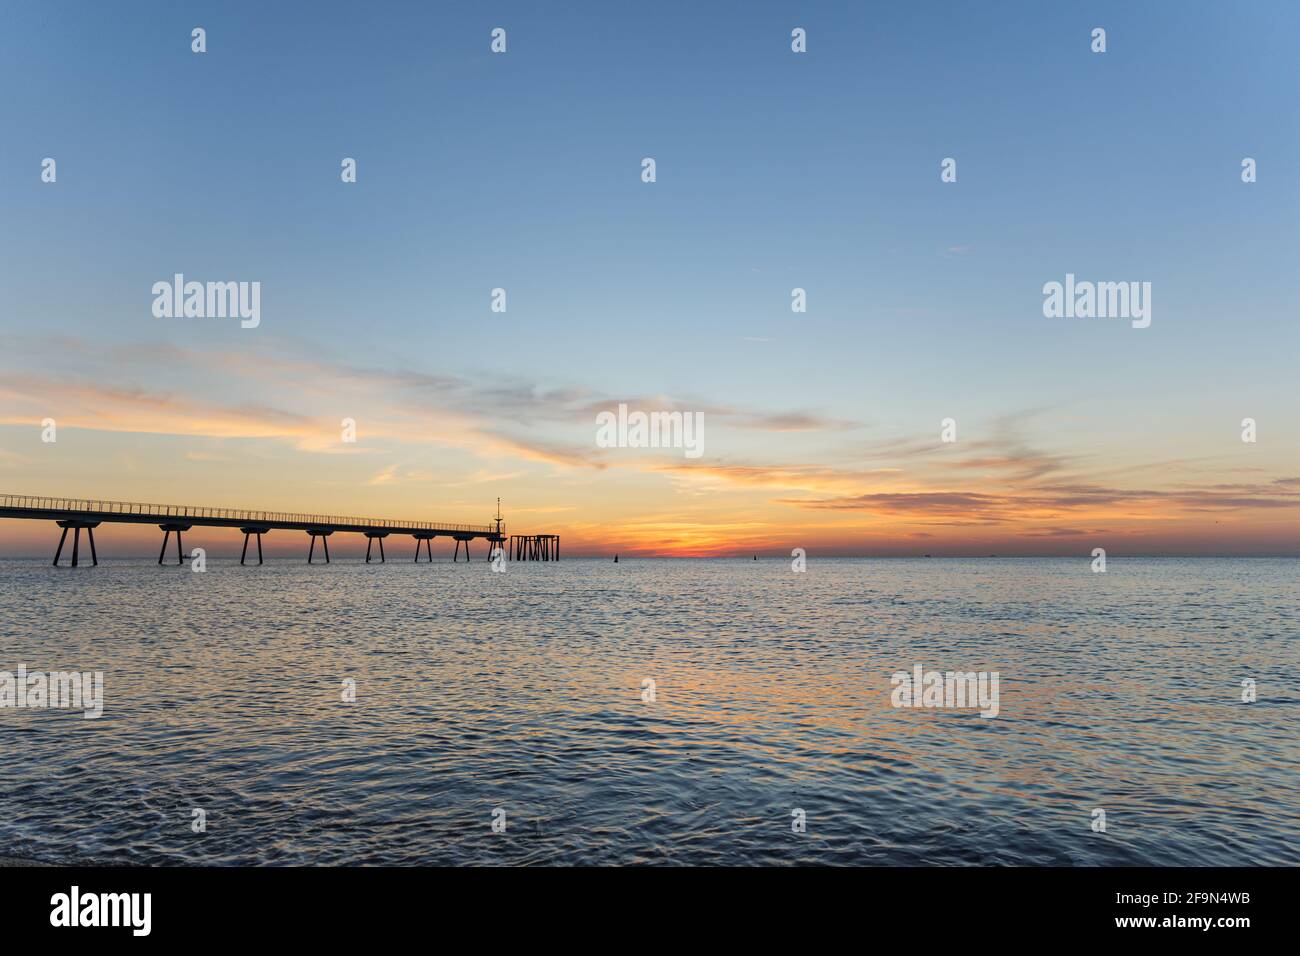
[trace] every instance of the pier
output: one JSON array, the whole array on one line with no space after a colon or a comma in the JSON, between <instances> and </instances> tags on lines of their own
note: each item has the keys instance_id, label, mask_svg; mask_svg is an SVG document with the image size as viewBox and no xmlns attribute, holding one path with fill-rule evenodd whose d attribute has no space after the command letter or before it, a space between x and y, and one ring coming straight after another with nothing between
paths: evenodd
<instances>
[{"instance_id":1,"label":"pier","mask_svg":"<svg viewBox=\"0 0 1300 956\"><path fill-rule=\"evenodd\" d=\"M510 548L511 560L526 560L559 561L559 535L540 534L538 535L510 535Z\"/></svg>"},{"instance_id":2,"label":"pier","mask_svg":"<svg viewBox=\"0 0 1300 956\"><path fill-rule=\"evenodd\" d=\"M463 546L466 563L470 560L470 543L483 538L488 560L510 540L510 560L559 560L559 540L557 535L505 536L499 504L493 523L481 526L428 521L416 521L188 506L13 495L0 495L0 517L54 521L62 531L52 565L58 567L70 529L73 533L71 567L79 565L81 531L86 531L93 565L98 565L93 529L107 523L156 524L164 533L158 564L164 563L171 534L175 534L178 563L185 563L181 535L195 527L235 528L244 534L241 566L247 561L250 538L257 537L257 564L262 564L262 536L272 531L296 531L310 535L307 563L314 563L318 537L321 541L325 563L330 563L328 539L334 533L361 533L368 538L366 562L370 564L373 545L378 541L378 561L385 564L384 539L392 535L408 535L415 539L415 560L419 562L422 548L430 563L433 559L432 539L447 536L455 541L454 561L458 561ZM536 542L531 547L514 547L516 539Z\"/></svg>"}]
</instances>

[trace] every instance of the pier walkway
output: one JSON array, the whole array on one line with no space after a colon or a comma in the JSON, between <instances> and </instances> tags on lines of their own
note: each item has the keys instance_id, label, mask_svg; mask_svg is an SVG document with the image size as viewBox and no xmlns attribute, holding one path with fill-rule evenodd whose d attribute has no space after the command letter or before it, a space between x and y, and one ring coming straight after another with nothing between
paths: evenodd
<instances>
[{"instance_id":1,"label":"pier walkway","mask_svg":"<svg viewBox=\"0 0 1300 956\"><path fill-rule=\"evenodd\" d=\"M480 538L487 540L489 560L495 548L503 548L507 540L499 513L493 524L470 525L431 521L421 521L189 506L14 495L0 495L0 517L55 521L63 530L53 563L57 567L70 529L74 533L71 566L78 566L81 530L87 531L93 564L98 565L93 530L103 523L155 524L165 532L158 563L162 565L171 534L175 532L178 563L184 563L181 534L196 526L238 528L245 536L241 565L246 561L250 539L257 537L258 563L262 564L261 536L273 530L306 532L312 538L307 561L312 563L318 537L322 541L325 559L329 563L328 537L335 533L360 533L368 538L366 562L370 563L374 544L378 540L379 560L384 562L384 539L392 535L410 535L416 542L415 561L419 561L422 548L432 562L431 539L448 536L457 542L453 560L458 560L462 545L468 562L470 541ZM511 548L511 560L544 559L522 548ZM553 555L548 552L546 560L558 560L558 542L556 538Z\"/></svg>"}]
</instances>

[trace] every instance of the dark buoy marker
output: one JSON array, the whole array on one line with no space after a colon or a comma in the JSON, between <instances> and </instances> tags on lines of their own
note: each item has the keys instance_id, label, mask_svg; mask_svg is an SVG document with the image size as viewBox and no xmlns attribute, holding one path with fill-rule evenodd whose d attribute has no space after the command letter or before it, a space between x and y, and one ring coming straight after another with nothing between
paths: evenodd
<instances>
[{"instance_id":1,"label":"dark buoy marker","mask_svg":"<svg viewBox=\"0 0 1300 956\"><path fill-rule=\"evenodd\" d=\"M614 557L614 563L618 563L618 556L617 553Z\"/></svg>"}]
</instances>

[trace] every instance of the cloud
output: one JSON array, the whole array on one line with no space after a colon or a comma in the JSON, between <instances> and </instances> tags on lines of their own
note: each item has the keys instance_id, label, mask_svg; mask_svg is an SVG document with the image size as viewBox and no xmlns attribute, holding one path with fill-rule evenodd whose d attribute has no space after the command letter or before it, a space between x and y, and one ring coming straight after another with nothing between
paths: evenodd
<instances>
[{"instance_id":1,"label":"cloud","mask_svg":"<svg viewBox=\"0 0 1300 956\"><path fill-rule=\"evenodd\" d=\"M367 471L357 481L379 488L433 484L465 487L518 478L545 464L572 495L619 472L650 514L619 518L620 537L646 552L724 553L738 542L776 541L790 520L827 532L901 540L964 527L1030 539L1069 539L1113 529L1171 527L1229 514L1271 516L1300 508L1300 478L1214 457L1142 464L1060 449L1059 414L1039 430L1051 408L1026 408L983 421L960 419L956 444L940 442L938 423L925 433L863 438L848 433L871 423L833 418L815 409L763 410L681 396L605 396L594 390L557 383L377 368L323 356L307 348L286 354L267 348L256 354L186 349L168 345L98 348L68 339L28 342L0 357L0 421L32 427L49 415L63 428L199 437L212 440L184 454L192 461L237 461L251 453L228 440L276 441L299 452L383 456L356 460ZM644 409L700 411L727 427L714 432L707 458L696 461L594 446L594 415L621 402ZM440 473L440 451L451 448L482 459L482 465ZM357 419L357 445L341 442L340 418ZM12 451L0 453L5 469L30 464ZM540 514L555 500L543 495L532 510ZM760 449L757 455L736 454L736 448Z\"/></svg>"},{"instance_id":2,"label":"cloud","mask_svg":"<svg viewBox=\"0 0 1300 956\"><path fill-rule=\"evenodd\" d=\"M1186 510L1207 512L1246 509L1300 508L1300 491L1279 494L1275 482L1252 486L1248 493L1227 493L1210 488L1185 490L1125 489L1063 485L1042 486L1023 493L989 494L957 491L900 493L874 493L818 499L783 499L782 503L802 508L825 510L858 510L883 515L920 515L928 517L957 517L986 522L1007 522L1039 514L1060 515L1076 511L1110 509L1120 506L1176 506Z\"/></svg>"},{"instance_id":3,"label":"cloud","mask_svg":"<svg viewBox=\"0 0 1300 956\"><path fill-rule=\"evenodd\" d=\"M780 414L752 415L740 415L735 424L743 428L777 432L798 431L809 431L854 428L860 426L856 423L832 419L806 412L791 412Z\"/></svg>"},{"instance_id":4,"label":"cloud","mask_svg":"<svg viewBox=\"0 0 1300 956\"><path fill-rule=\"evenodd\" d=\"M40 379L19 369L0 375L1 421L28 424L49 414L63 427L223 439L281 440L312 453L365 454L376 452L376 443L456 446L486 458L512 458L566 468L606 469L612 462L594 443L594 415L623 401L635 407L702 412L741 429L777 432L810 432L855 426L807 411L769 413L689 400L660 397L604 398L589 389L514 379L481 381L474 377L427 373L405 368L374 368L299 351L287 355L266 347L252 360L244 353L188 349L166 344L100 349L67 338L23 341L24 366L49 369ZM151 375L184 379L185 386L124 384L133 367ZM340 418L355 418L360 440L354 445L340 441ZM617 463L637 468L638 456L620 456ZM383 484L396 477L375 476Z\"/></svg>"},{"instance_id":5,"label":"cloud","mask_svg":"<svg viewBox=\"0 0 1300 956\"><path fill-rule=\"evenodd\" d=\"M424 483L433 480L436 476L431 472L414 469L398 464L392 464L382 469L365 483L372 486L390 485L406 483Z\"/></svg>"}]
</instances>

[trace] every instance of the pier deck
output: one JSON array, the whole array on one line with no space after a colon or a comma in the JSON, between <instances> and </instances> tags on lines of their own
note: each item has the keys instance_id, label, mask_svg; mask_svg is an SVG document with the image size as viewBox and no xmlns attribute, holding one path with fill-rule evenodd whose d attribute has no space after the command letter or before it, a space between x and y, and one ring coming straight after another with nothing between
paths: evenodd
<instances>
[{"instance_id":1,"label":"pier deck","mask_svg":"<svg viewBox=\"0 0 1300 956\"><path fill-rule=\"evenodd\" d=\"M365 534L372 541L380 539L381 562L384 538L390 535L410 535L417 540L417 561L422 543L431 561L430 539L441 536L454 538L457 543L455 561L463 543L468 561L469 542L481 537L489 543L489 553L507 542L498 516L494 524L474 525L456 523L221 508L20 495L0 495L0 517L55 521L64 531L53 563L57 565L69 530L74 531L72 566L77 566L81 530L87 531L95 565L93 529L104 523L156 524L164 532L163 553L171 533L176 533L178 561L182 560L181 533L197 526L237 528L245 534L244 551L246 557L249 537L256 534L261 564L261 536L274 529L309 533L313 541L308 560L314 555L316 538L340 532Z\"/></svg>"}]
</instances>

